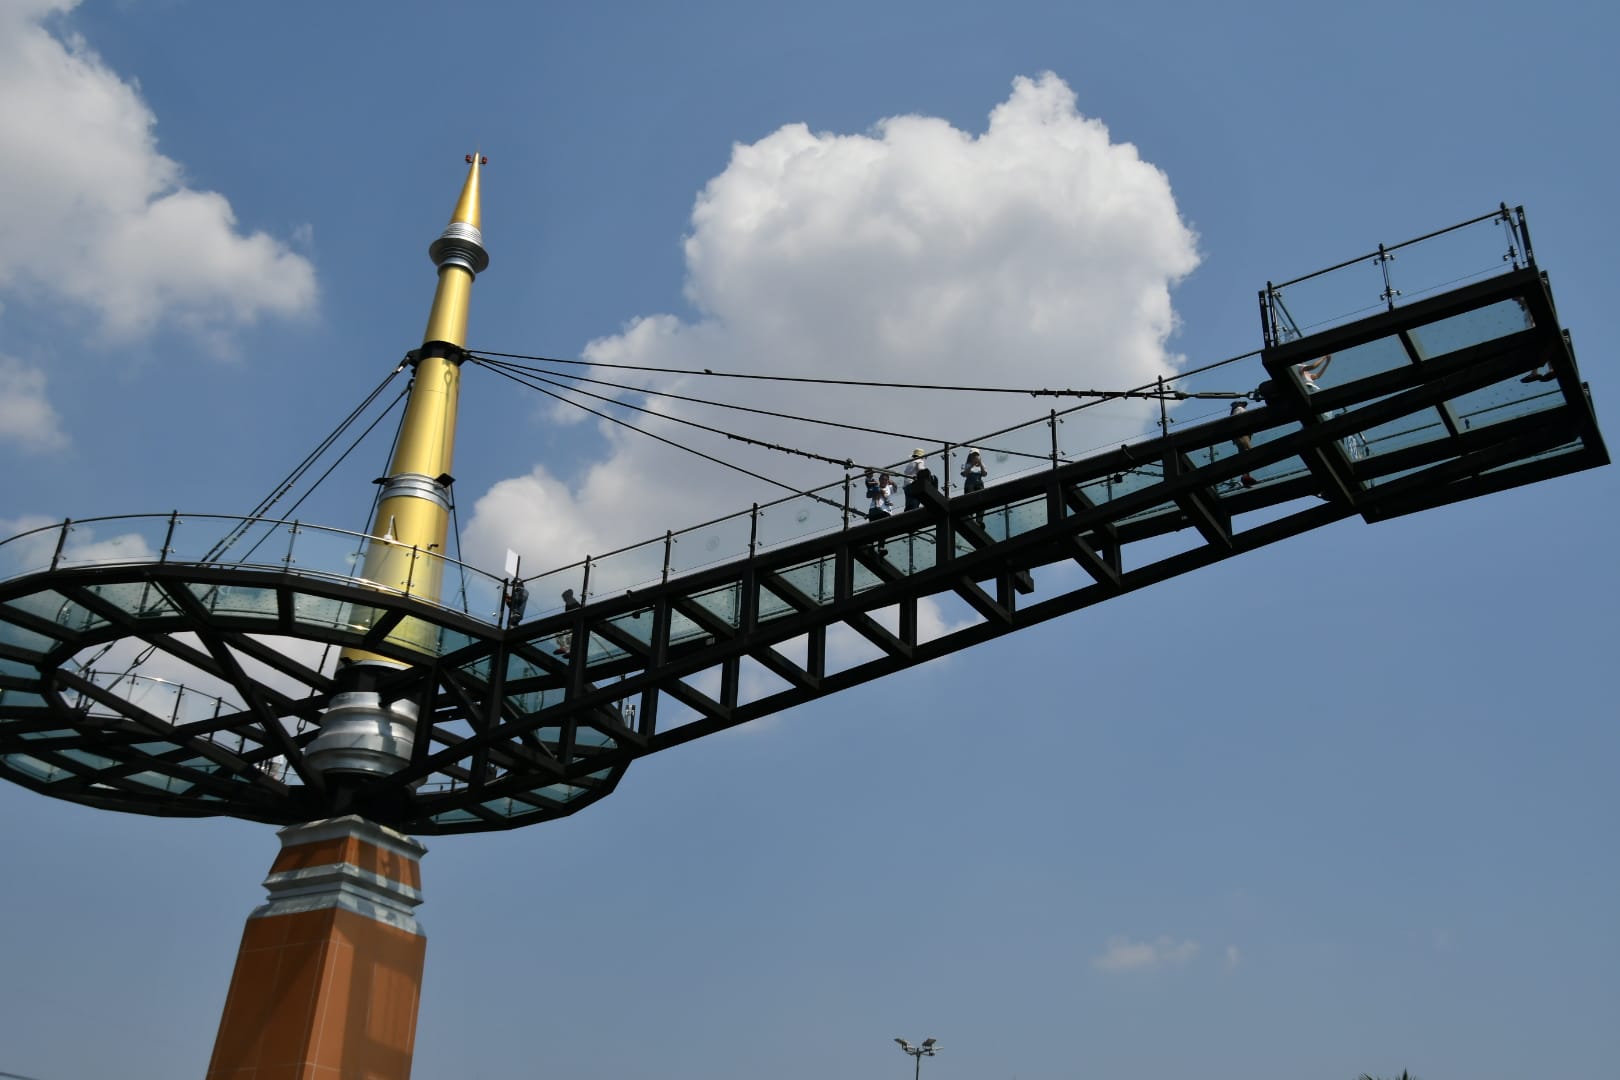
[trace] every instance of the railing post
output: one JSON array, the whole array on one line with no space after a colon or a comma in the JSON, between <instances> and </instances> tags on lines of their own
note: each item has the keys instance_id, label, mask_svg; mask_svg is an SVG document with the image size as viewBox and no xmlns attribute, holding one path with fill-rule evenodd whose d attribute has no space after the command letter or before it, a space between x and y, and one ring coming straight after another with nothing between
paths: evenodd
<instances>
[{"instance_id":1,"label":"railing post","mask_svg":"<svg viewBox=\"0 0 1620 1080\"><path fill-rule=\"evenodd\" d=\"M160 554L160 563L167 561L167 557L172 551L172 543L175 530L178 523L178 512L176 510L171 512L163 545Z\"/></svg>"},{"instance_id":2,"label":"railing post","mask_svg":"<svg viewBox=\"0 0 1620 1080\"><path fill-rule=\"evenodd\" d=\"M1394 298L1400 295L1400 291L1393 287L1389 270L1389 263L1395 258L1394 254L1387 251L1385 245L1380 242L1375 260L1379 264L1385 287L1383 292L1380 296L1386 303L1389 311L1393 311L1395 307Z\"/></svg>"},{"instance_id":3,"label":"railing post","mask_svg":"<svg viewBox=\"0 0 1620 1080\"><path fill-rule=\"evenodd\" d=\"M589 591L592 560L592 556L587 556L584 562L581 590L579 599L581 604L587 602L589 595Z\"/></svg>"},{"instance_id":4,"label":"railing post","mask_svg":"<svg viewBox=\"0 0 1620 1080\"><path fill-rule=\"evenodd\" d=\"M1509 262L1513 270L1520 269L1519 254L1522 245L1519 240L1513 217L1505 202L1500 202L1498 215L1495 221L1501 223L1504 227L1509 247L1503 256L1503 262Z\"/></svg>"},{"instance_id":5,"label":"railing post","mask_svg":"<svg viewBox=\"0 0 1620 1080\"><path fill-rule=\"evenodd\" d=\"M1264 344L1268 349L1276 344L1275 335L1274 317L1271 306L1270 300L1273 289L1272 283L1268 281L1265 289L1258 294L1262 326Z\"/></svg>"},{"instance_id":6,"label":"railing post","mask_svg":"<svg viewBox=\"0 0 1620 1080\"><path fill-rule=\"evenodd\" d=\"M843 483L843 529L848 530L851 514L851 476L846 470Z\"/></svg>"},{"instance_id":7,"label":"railing post","mask_svg":"<svg viewBox=\"0 0 1620 1080\"><path fill-rule=\"evenodd\" d=\"M1527 266L1532 268L1536 265L1528 226L1523 206L1518 206L1515 211L1518 222L1518 227Z\"/></svg>"},{"instance_id":8,"label":"railing post","mask_svg":"<svg viewBox=\"0 0 1620 1080\"><path fill-rule=\"evenodd\" d=\"M758 538L759 505L756 501L752 504L751 517L751 525L748 558L753 558L757 549Z\"/></svg>"},{"instance_id":9,"label":"railing post","mask_svg":"<svg viewBox=\"0 0 1620 1080\"><path fill-rule=\"evenodd\" d=\"M72 518L66 518L63 523L51 562L50 569L53 571L57 569L64 549L66 540L72 524Z\"/></svg>"},{"instance_id":10,"label":"railing post","mask_svg":"<svg viewBox=\"0 0 1620 1080\"><path fill-rule=\"evenodd\" d=\"M405 595L411 595L411 591L414 585L414 571L416 567L419 551L418 545L412 544L412 553L409 566L405 590Z\"/></svg>"},{"instance_id":11,"label":"railing post","mask_svg":"<svg viewBox=\"0 0 1620 1080\"><path fill-rule=\"evenodd\" d=\"M663 555L662 582L668 582L671 566L673 535L671 530L666 530Z\"/></svg>"},{"instance_id":12,"label":"railing post","mask_svg":"<svg viewBox=\"0 0 1620 1080\"><path fill-rule=\"evenodd\" d=\"M1161 435L1166 438L1168 437L1168 428L1169 422L1164 378L1161 374L1157 379L1157 394L1161 415L1160 419Z\"/></svg>"},{"instance_id":13,"label":"railing post","mask_svg":"<svg viewBox=\"0 0 1620 1080\"><path fill-rule=\"evenodd\" d=\"M951 453L952 444L948 442L943 444L942 465L945 477L944 493L946 497L950 498L952 473L951 462Z\"/></svg>"},{"instance_id":14,"label":"railing post","mask_svg":"<svg viewBox=\"0 0 1620 1080\"><path fill-rule=\"evenodd\" d=\"M286 555L283 560L285 566L289 567L294 563L293 554L294 545L299 531L299 522L295 520L292 524L289 530L289 538Z\"/></svg>"},{"instance_id":15,"label":"railing post","mask_svg":"<svg viewBox=\"0 0 1620 1080\"><path fill-rule=\"evenodd\" d=\"M1049 410L1050 449L1051 465L1055 471L1058 466L1058 439L1056 429L1057 425L1056 410Z\"/></svg>"}]
</instances>

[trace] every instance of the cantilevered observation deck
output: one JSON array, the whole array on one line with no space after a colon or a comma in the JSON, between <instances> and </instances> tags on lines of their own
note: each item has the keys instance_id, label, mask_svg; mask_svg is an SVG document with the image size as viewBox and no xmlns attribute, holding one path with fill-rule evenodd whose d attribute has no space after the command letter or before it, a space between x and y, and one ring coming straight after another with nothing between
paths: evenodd
<instances>
[{"instance_id":1,"label":"cantilevered observation deck","mask_svg":"<svg viewBox=\"0 0 1620 1080\"><path fill-rule=\"evenodd\" d=\"M1261 291L1263 350L1150 388L1168 402L1220 386L1257 399L1246 411L1196 422L1166 414L1160 435L1078 459L1061 449L1058 413L979 441L1007 478L969 496L930 491L923 509L872 522L851 511L848 477L839 485L625 550L630 586L621 587L598 559L530 581L532 591L578 586L587 603L502 629L498 579L416 550L406 564L440 561L448 595L437 604L362 577L359 553L376 539L285 522L250 521L256 554L227 563L200 555L237 522L186 515L62 523L0 543L12 576L0 586L0 775L43 793L95 806L162 815L227 815L286 824L352 811L409 833L452 833L513 827L567 815L609 793L633 759L821 697L1355 515L1370 523L1608 463L1590 400L1518 210L1475 219L1506 230L1503 263L1451 290L1415 299L1398 296L1387 273L1393 247L1330 269L1384 272L1377 310L1300 329L1292 316L1326 272ZM407 763L360 786L335 786L305 759L336 689L327 655L343 648L394 662L374 686L382 701L414 702L419 723ZM918 607L931 598L966 615L933 637L924 634ZM1332 368L1313 390L1297 366L1331 354Z\"/></svg>"}]
</instances>

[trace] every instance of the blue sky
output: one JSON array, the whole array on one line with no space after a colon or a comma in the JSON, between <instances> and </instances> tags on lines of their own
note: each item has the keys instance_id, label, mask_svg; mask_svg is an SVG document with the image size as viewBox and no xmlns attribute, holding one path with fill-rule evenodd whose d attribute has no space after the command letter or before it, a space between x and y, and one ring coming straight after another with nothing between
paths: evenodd
<instances>
[{"instance_id":1,"label":"blue sky","mask_svg":"<svg viewBox=\"0 0 1620 1080\"><path fill-rule=\"evenodd\" d=\"M493 266L476 284L470 345L546 355L698 360L717 368L1019 385L1127 385L1151 365L1205 363L1258 346L1257 288L1491 209L1521 202L1601 416L1614 411L1614 329L1615 15L1590 4L1217 5L925 4L286 5L0 2L0 421L5 523L117 513L245 512L419 340L433 281L424 248L445 222L473 145L488 153L484 230ZM1607 468L1373 527L1348 522L634 766L614 797L568 820L506 835L433 839L424 866L429 949L414 1076L895 1077L912 1066L890 1039L939 1037L931 1077L1349 1077L1410 1068L1425 1080L1608 1075L1619 1058L1614 656L1616 472ZM205 1068L238 937L277 845L262 825L152 820L91 811L3 786L0 1069L49 1080L197 1075ZM472 550L552 566L748 504L762 491L575 418L469 369L456 473ZM985 429L961 403L864 394L807 408L969 435ZM360 528L384 446L300 511L309 519ZM860 237L898 206L929 227L894 242ZM837 442L793 428L780 438L835 453ZM848 181L853 160L884 180L879 192ZM1002 322L1027 298L1055 316Z\"/></svg>"}]
</instances>

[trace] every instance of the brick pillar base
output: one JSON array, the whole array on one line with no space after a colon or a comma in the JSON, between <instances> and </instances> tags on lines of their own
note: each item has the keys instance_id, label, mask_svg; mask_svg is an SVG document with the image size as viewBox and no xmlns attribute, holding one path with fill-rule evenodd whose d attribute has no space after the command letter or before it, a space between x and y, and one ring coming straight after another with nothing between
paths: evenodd
<instances>
[{"instance_id":1,"label":"brick pillar base","mask_svg":"<svg viewBox=\"0 0 1620 1080\"><path fill-rule=\"evenodd\" d=\"M279 833L283 846L265 883L271 899L247 920L207 1077L217 1080L409 1080L426 940L411 912L421 901L419 859L426 849L416 840L353 815L284 828Z\"/></svg>"}]
</instances>

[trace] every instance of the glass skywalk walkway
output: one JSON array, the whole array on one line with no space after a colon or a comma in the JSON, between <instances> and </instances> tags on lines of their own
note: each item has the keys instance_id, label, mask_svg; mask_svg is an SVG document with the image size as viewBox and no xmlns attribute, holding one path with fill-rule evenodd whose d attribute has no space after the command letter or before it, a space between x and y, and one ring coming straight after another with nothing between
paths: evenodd
<instances>
[{"instance_id":1,"label":"glass skywalk walkway","mask_svg":"<svg viewBox=\"0 0 1620 1080\"><path fill-rule=\"evenodd\" d=\"M226 814L287 824L353 808L384 824L419 833L482 831L564 816L610 792L632 759L826 695L1354 515L1372 523L1607 463L1608 456L1567 335L1559 326L1547 283L1510 218L1512 264L1453 290L1396 304L1387 278L1383 307L1296 335L1297 295L1321 284L1319 275L1261 293L1266 345L1258 357L1175 380L1175 393L1253 385L1258 404L1215 419L1164 425L1161 435L1073 460L1064 452L1055 415L1030 429L1050 443L1044 455L1028 432L1003 433L1001 447L1019 446L1029 468L970 496L930 490L922 509L866 523L836 488L810 497L829 517L819 532L768 546L759 542L760 510L746 514L747 544L738 557L691 570L672 565L673 533L647 548L664 561L625 561L642 584L618 589L602 563L590 602L504 630L496 625L489 577L470 611L432 605L352 578L354 537L332 543L350 552L336 570L294 558L300 526L286 527L287 557L231 565L174 559L175 516L162 543L97 559L67 559L65 526L49 565L0 584L0 775L40 791L94 805L161 814ZM411 765L367 789L362 804L336 808L302 759L332 689L318 653L341 645L365 648L408 664L385 693L417 700L422 718ZM1325 356L1332 364L1314 384L1307 376ZM162 657L162 676L134 650Z\"/></svg>"}]
</instances>

